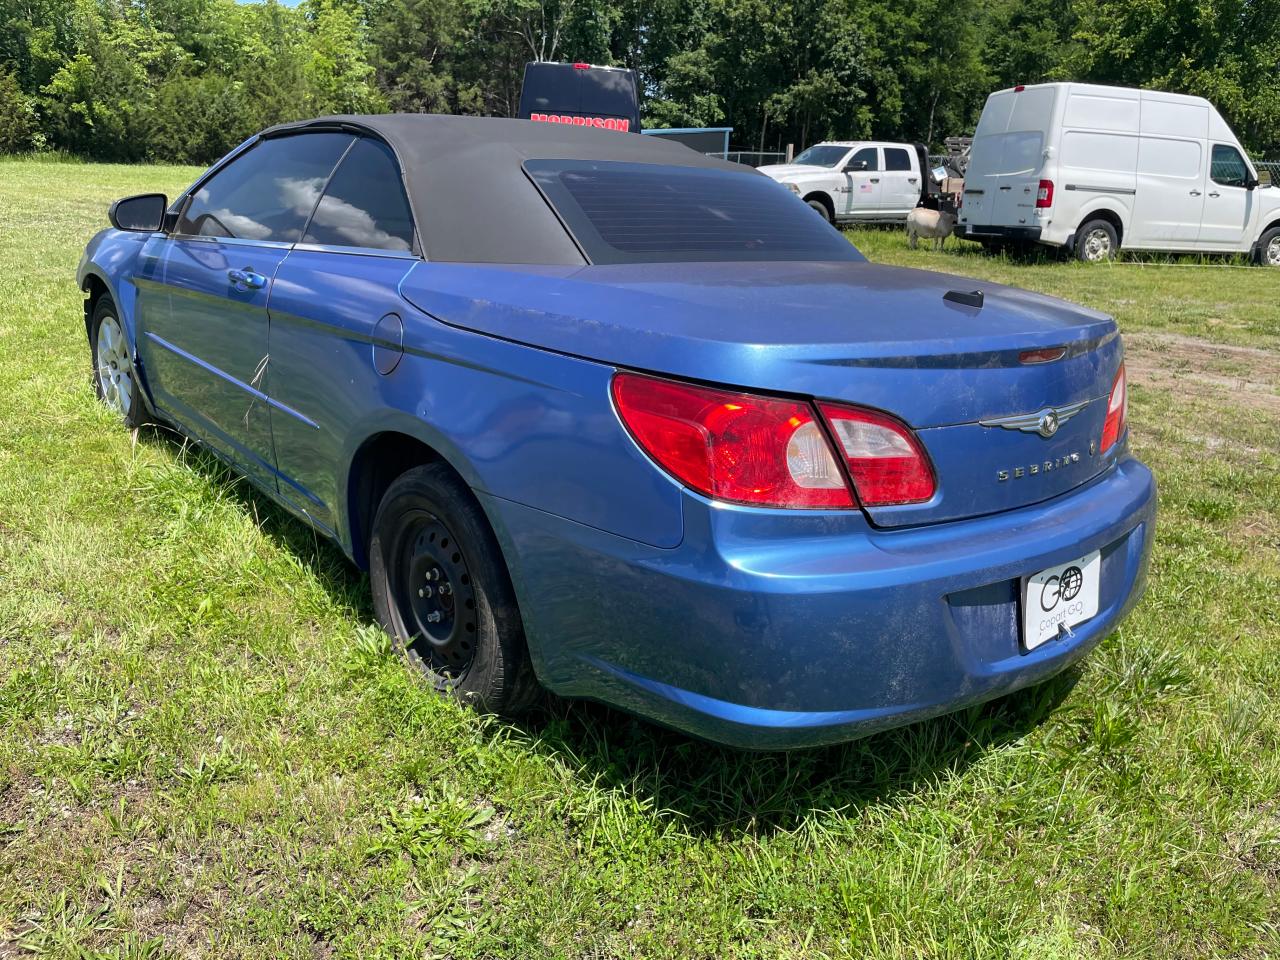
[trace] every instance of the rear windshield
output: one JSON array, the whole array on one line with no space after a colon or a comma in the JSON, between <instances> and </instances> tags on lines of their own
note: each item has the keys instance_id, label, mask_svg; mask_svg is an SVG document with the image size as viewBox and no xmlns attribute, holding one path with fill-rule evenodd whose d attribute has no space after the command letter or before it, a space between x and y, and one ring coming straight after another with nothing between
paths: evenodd
<instances>
[{"instance_id":1,"label":"rear windshield","mask_svg":"<svg viewBox=\"0 0 1280 960\"><path fill-rule=\"evenodd\" d=\"M807 205L770 178L752 173L635 163L574 160L528 160L524 167L592 263L789 260L848 261L861 259L850 243Z\"/></svg>"},{"instance_id":2,"label":"rear windshield","mask_svg":"<svg viewBox=\"0 0 1280 960\"><path fill-rule=\"evenodd\" d=\"M970 168L981 173L996 175L1029 174L1039 169L1043 161L1043 134L1039 131L1024 131L983 136L975 139L971 151Z\"/></svg>"},{"instance_id":3,"label":"rear windshield","mask_svg":"<svg viewBox=\"0 0 1280 960\"><path fill-rule=\"evenodd\" d=\"M538 62L526 65L518 113L520 118L553 122L571 122L574 117L592 120L591 126L640 133L637 84L634 72L630 70ZM596 119L614 121L608 124L594 123Z\"/></svg>"}]
</instances>

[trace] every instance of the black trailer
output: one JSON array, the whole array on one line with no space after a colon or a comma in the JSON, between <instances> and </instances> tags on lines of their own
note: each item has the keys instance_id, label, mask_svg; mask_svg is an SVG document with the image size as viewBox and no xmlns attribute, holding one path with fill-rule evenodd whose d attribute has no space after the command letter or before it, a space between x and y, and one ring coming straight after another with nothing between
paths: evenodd
<instances>
[{"instance_id":1,"label":"black trailer","mask_svg":"<svg viewBox=\"0 0 1280 960\"><path fill-rule=\"evenodd\" d=\"M641 131L637 74L635 70L579 63L529 62L526 67L517 117L522 119L591 127L637 133Z\"/></svg>"}]
</instances>

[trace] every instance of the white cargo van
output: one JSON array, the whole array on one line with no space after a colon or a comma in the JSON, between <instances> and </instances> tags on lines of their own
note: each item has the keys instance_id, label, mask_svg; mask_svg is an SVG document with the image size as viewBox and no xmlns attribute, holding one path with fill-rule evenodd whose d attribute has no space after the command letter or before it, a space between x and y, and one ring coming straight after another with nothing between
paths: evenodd
<instances>
[{"instance_id":1,"label":"white cargo van","mask_svg":"<svg viewBox=\"0 0 1280 960\"><path fill-rule=\"evenodd\" d=\"M966 176L957 234L989 245L1021 241L1064 247L1085 261L1109 260L1121 247L1134 250L1250 253L1261 262L1280 267L1280 188L1259 184L1258 175L1232 131L1214 107L1202 98L1161 92L1071 83L1053 83L1015 87L989 95L976 131Z\"/></svg>"}]
</instances>

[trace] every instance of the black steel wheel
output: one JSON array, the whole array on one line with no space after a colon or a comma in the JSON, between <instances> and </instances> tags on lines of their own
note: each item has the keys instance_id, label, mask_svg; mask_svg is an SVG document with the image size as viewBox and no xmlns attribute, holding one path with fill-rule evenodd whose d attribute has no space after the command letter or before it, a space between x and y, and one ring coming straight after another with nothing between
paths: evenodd
<instances>
[{"instance_id":1,"label":"black steel wheel","mask_svg":"<svg viewBox=\"0 0 1280 960\"><path fill-rule=\"evenodd\" d=\"M421 670L436 689L493 712L514 713L530 705L540 692L529 661L520 616L498 543L473 495L446 464L436 463L410 469L390 485L376 513L370 544L370 578L375 610L382 625L411 662Z\"/></svg>"},{"instance_id":2,"label":"black steel wheel","mask_svg":"<svg viewBox=\"0 0 1280 960\"><path fill-rule=\"evenodd\" d=\"M396 543L392 553L395 563L390 575L396 580L392 595L400 606L400 619L411 635L404 644L408 655L451 686L463 678L474 661L477 623L475 592L470 572L455 535L436 517L424 510L407 515L396 533Z\"/></svg>"}]
</instances>

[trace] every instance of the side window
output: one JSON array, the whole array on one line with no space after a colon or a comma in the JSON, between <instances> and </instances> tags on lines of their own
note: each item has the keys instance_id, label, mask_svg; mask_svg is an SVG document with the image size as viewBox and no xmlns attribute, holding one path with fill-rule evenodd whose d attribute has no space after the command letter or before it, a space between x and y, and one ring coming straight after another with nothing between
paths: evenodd
<instances>
[{"instance_id":1,"label":"side window","mask_svg":"<svg viewBox=\"0 0 1280 960\"><path fill-rule=\"evenodd\" d=\"M1231 146L1216 144L1212 148L1211 169L1211 178L1216 184L1243 188L1249 176L1247 165L1238 150Z\"/></svg>"},{"instance_id":2,"label":"side window","mask_svg":"<svg viewBox=\"0 0 1280 960\"><path fill-rule=\"evenodd\" d=\"M867 171L876 171L879 169L878 160L878 148L872 147L863 148L854 153L847 165L856 167L860 161L865 161L866 165L863 169Z\"/></svg>"},{"instance_id":3,"label":"side window","mask_svg":"<svg viewBox=\"0 0 1280 960\"><path fill-rule=\"evenodd\" d=\"M907 150L900 148L885 148L884 152L885 156L885 167L886 171L910 171L912 168L910 156Z\"/></svg>"},{"instance_id":4,"label":"side window","mask_svg":"<svg viewBox=\"0 0 1280 960\"><path fill-rule=\"evenodd\" d=\"M256 144L201 186L190 198L175 230L181 235L289 242L297 242L335 164L354 137L346 133L307 133L268 139Z\"/></svg>"},{"instance_id":5,"label":"side window","mask_svg":"<svg viewBox=\"0 0 1280 960\"><path fill-rule=\"evenodd\" d=\"M357 141L341 162L315 210L303 242L325 245L350 246L410 252L413 245L413 221L397 163L391 149L379 141L363 138Z\"/></svg>"}]
</instances>

